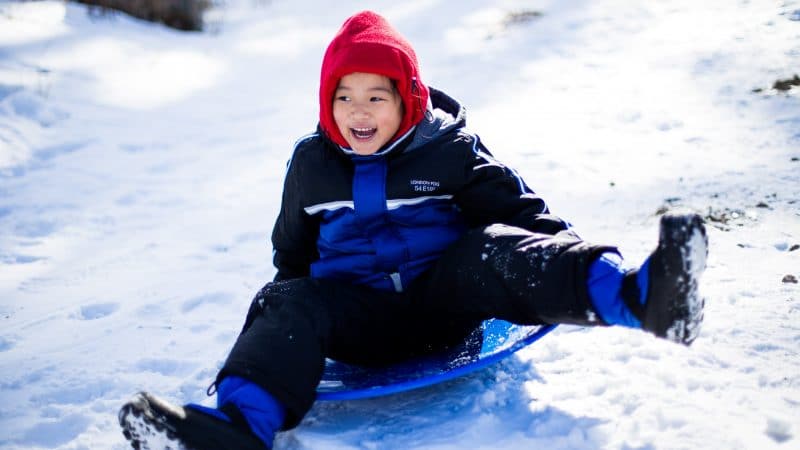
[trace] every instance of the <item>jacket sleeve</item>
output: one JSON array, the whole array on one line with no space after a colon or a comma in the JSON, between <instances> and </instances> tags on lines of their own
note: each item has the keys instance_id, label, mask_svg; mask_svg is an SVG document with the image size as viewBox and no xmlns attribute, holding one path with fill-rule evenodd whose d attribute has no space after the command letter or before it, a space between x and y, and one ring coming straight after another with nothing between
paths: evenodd
<instances>
[{"instance_id":1,"label":"jacket sleeve","mask_svg":"<svg viewBox=\"0 0 800 450\"><path fill-rule=\"evenodd\" d=\"M569 224L561 218L551 214L544 200L533 192L515 171L496 160L480 141L477 136L473 136L470 144L472 148L465 151L465 183L454 199L471 226L476 226L501 223L526 229L530 231L552 235L570 228Z\"/></svg>"},{"instance_id":2,"label":"jacket sleeve","mask_svg":"<svg viewBox=\"0 0 800 450\"><path fill-rule=\"evenodd\" d=\"M319 230L319 222L304 211L303 206L303 187L308 184L303 182L299 163L290 161L288 167L283 190L281 208L272 233L273 261L277 271L274 281L278 281L310 275L310 264L318 258L316 242ZM295 153L293 160L297 158Z\"/></svg>"}]
</instances>

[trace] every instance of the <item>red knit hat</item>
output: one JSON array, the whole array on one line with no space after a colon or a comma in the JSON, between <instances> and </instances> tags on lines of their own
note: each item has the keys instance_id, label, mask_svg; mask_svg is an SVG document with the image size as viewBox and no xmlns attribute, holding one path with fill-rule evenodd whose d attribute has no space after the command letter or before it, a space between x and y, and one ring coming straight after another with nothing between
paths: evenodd
<instances>
[{"instance_id":1,"label":"red knit hat","mask_svg":"<svg viewBox=\"0 0 800 450\"><path fill-rule=\"evenodd\" d=\"M404 106L404 115L397 132L391 141L403 135L424 117L429 95L429 90L420 79L418 62L414 51L409 42L381 16L371 11L363 11L347 19L326 50L321 69L320 94L320 125L329 138L341 146L350 147L339 131L334 119L332 101L340 79L345 75L356 72L372 73L386 76L395 81Z\"/></svg>"}]
</instances>

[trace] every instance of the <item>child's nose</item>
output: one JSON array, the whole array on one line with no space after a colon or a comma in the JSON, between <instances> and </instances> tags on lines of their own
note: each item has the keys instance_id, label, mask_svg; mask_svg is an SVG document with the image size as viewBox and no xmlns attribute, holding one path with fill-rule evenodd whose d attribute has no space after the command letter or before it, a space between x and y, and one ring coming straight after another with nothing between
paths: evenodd
<instances>
[{"instance_id":1,"label":"child's nose","mask_svg":"<svg viewBox=\"0 0 800 450\"><path fill-rule=\"evenodd\" d=\"M354 116L363 116L368 114L368 105L365 104L361 102L356 102L358 103L354 103L353 108L351 112Z\"/></svg>"}]
</instances>

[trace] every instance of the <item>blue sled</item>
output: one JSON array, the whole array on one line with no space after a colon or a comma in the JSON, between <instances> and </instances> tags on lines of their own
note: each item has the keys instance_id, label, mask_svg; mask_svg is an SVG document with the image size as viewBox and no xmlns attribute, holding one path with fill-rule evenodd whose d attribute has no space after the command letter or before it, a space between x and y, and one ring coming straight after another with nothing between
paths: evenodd
<instances>
[{"instance_id":1,"label":"blue sled","mask_svg":"<svg viewBox=\"0 0 800 450\"><path fill-rule=\"evenodd\" d=\"M537 340L555 328L557 325L527 326L516 325L497 319L491 319L486 321L468 337L463 344L449 351L420 358L381 368L368 368L327 360L322 380L317 388L317 400L328 401L361 399L388 395L428 386L457 378L496 363Z\"/></svg>"}]
</instances>

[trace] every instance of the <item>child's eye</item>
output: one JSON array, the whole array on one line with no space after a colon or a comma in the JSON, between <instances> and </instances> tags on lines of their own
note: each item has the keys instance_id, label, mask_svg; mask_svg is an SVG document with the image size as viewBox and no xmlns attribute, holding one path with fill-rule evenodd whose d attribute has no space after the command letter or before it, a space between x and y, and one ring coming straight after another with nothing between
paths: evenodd
<instances>
[{"instance_id":1,"label":"child's eye","mask_svg":"<svg viewBox=\"0 0 800 450\"><path fill-rule=\"evenodd\" d=\"M350 98L347 96L339 96L335 98L337 99L335 100L339 101L346 102L350 101Z\"/></svg>"},{"instance_id":2,"label":"child's eye","mask_svg":"<svg viewBox=\"0 0 800 450\"><path fill-rule=\"evenodd\" d=\"M384 99L380 97L371 97L370 100L371 102L375 102L384 101Z\"/></svg>"}]
</instances>

